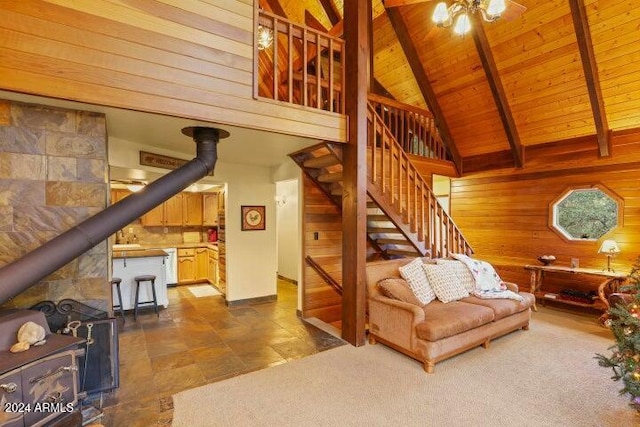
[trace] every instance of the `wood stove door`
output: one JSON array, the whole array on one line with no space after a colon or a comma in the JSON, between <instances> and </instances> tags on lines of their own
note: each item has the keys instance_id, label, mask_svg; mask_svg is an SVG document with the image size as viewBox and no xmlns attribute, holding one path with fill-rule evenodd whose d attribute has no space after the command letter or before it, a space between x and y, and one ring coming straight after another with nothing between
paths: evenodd
<instances>
[{"instance_id":1,"label":"wood stove door","mask_svg":"<svg viewBox=\"0 0 640 427\"><path fill-rule=\"evenodd\" d=\"M22 401L22 396L21 377L20 368L0 376L0 427L24 427L23 417L24 405Z\"/></svg>"},{"instance_id":2,"label":"wood stove door","mask_svg":"<svg viewBox=\"0 0 640 427\"><path fill-rule=\"evenodd\" d=\"M41 359L22 368L23 403L31 403L31 411L26 413L24 420L27 426L39 426L65 412L73 411L77 402L78 370L75 351L68 351Z\"/></svg>"}]
</instances>

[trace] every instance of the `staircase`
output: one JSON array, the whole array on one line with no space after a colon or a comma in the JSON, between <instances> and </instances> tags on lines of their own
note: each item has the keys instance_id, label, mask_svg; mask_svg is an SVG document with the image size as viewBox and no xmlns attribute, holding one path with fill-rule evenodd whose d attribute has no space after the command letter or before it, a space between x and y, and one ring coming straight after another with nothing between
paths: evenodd
<instances>
[{"instance_id":1,"label":"staircase","mask_svg":"<svg viewBox=\"0 0 640 427\"><path fill-rule=\"evenodd\" d=\"M456 225L440 205L428 184L412 164L405 151L388 125L389 120L383 119L376 110L385 111L379 104L370 102L368 106L369 138L367 145L367 236L374 249L385 259L401 257L422 256L444 257L452 253L473 253L471 248ZM289 155L339 208L342 204L342 144L322 142ZM429 154L443 156L447 152L430 142ZM411 135L404 126L397 126L402 132ZM427 135L428 142L436 139Z\"/></svg>"}]
</instances>

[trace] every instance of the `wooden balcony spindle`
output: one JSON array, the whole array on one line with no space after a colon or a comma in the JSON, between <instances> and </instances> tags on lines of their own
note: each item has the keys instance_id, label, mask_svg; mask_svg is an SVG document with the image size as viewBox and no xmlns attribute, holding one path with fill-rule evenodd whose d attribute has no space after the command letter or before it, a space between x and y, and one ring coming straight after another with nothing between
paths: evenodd
<instances>
[{"instance_id":1,"label":"wooden balcony spindle","mask_svg":"<svg viewBox=\"0 0 640 427\"><path fill-rule=\"evenodd\" d=\"M321 41L320 34L318 31L316 34L316 99L316 107L321 110L323 106L322 103L322 73L321 50Z\"/></svg>"},{"instance_id":2,"label":"wooden balcony spindle","mask_svg":"<svg viewBox=\"0 0 640 427\"><path fill-rule=\"evenodd\" d=\"M288 75L288 101L286 102L292 103L294 102L293 97L293 84L294 86L293 77L293 62L294 64L293 55L293 35L292 24L288 22L287 26L288 34L288 55L287 59Z\"/></svg>"},{"instance_id":3,"label":"wooden balcony spindle","mask_svg":"<svg viewBox=\"0 0 640 427\"><path fill-rule=\"evenodd\" d=\"M329 99L329 111L336 111L336 106L334 106L334 42L333 38L329 38L329 77L328 75L329 83L329 89L328 93ZM373 146L375 147L375 142Z\"/></svg>"},{"instance_id":4,"label":"wooden balcony spindle","mask_svg":"<svg viewBox=\"0 0 640 427\"><path fill-rule=\"evenodd\" d=\"M301 105L307 106L309 105L308 94L309 89L308 86L308 69L306 59L308 56L308 41L307 30L304 26L302 29L303 41L303 52L302 56L303 60L303 77L302 81L303 95L303 104Z\"/></svg>"},{"instance_id":5,"label":"wooden balcony spindle","mask_svg":"<svg viewBox=\"0 0 640 427\"><path fill-rule=\"evenodd\" d=\"M273 49L273 99L278 101L279 95L278 62L278 22L277 18L273 18L273 44L272 42Z\"/></svg>"}]
</instances>

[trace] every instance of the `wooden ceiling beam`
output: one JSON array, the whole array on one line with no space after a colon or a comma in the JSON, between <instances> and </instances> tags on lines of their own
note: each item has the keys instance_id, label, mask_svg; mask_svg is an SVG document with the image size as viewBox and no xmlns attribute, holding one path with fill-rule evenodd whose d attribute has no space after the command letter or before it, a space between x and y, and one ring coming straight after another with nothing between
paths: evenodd
<instances>
[{"instance_id":1,"label":"wooden ceiling beam","mask_svg":"<svg viewBox=\"0 0 640 427\"><path fill-rule=\"evenodd\" d=\"M433 114L435 119L436 125L444 143L449 150L458 173L462 173L462 164L460 155L455 144L441 108L439 104L426 72L423 67L402 16L397 8L389 8L385 5L386 12L412 71L422 95L429 109Z\"/></svg>"},{"instance_id":2,"label":"wooden ceiling beam","mask_svg":"<svg viewBox=\"0 0 640 427\"><path fill-rule=\"evenodd\" d=\"M336 5L334 0L319 0L332 26L335 26L342 19L339 11Z\"/></svg>"},{"instance_id":3,"label":"wooden ceiling beam","mask_svg":"<svg viewBox=\"0 0 640 427\"><path fill-rule=\"evenodd\" d=\"M515 167L522 168L524 164L524 153L521 142L514 119L511 112L495 61L481 21L478 14L471 14L473 38L477 51L479 55L497 108L509 143Z\"/></svg>"},{"instance_id":4,"label":"wooden ceiling beam","mask_svg":"<svg viewBox=\"0 0 640 427\"><path fill-rule=\"evenodd\" d=\"M611 132L609 128L605 110L604 101L600 85L597 67L595 59L588 20L584 3L584 0L569 0L576 35L592 110L595 124L600 157L606 157L611 155Z\"/></svg>"},{"instance_id":5,"label":"wooden ceiling beam","mask_svg":"<svg viewBox=\"0 0 640 427\"><path fill-rule=\"evenodd\" d=\"M278 0L264 0L274 14L278 15L286 19L288 19L288 17L286 13L280 4Z\"/></svg>"},{"instance_id":6,"label":"wooden ceiling beam","mask_svg":"<svg viewBox=\"0 0 640 427\"><path fill-rule=\"evenodd\" d=\"M307 10L305 10L305 24L306 26L316 30L324 33L328 33L328 31L320 21L313 15Z\"/></svg>"}]
</instances>

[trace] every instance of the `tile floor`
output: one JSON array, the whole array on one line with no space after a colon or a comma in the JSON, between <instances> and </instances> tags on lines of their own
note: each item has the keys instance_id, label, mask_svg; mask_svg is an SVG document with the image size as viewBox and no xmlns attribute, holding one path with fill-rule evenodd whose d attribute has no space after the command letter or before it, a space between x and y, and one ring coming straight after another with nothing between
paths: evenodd
<instances>
[{"instance_id":1,"label":"tile floor","mask_svg":"<svg viewBox=\"0 0 640 427\"><path fill-rule=\"evenodd\" d=\"M105 427L136 426L171 426L172 412L172 395L184 390L290 361L345 344L342 340L296 317L297 287L285 281L278 281L278 302L231 308L226 306L222 296L197 297L184 286L169 289L169 308L160 310L160 317L148 309L138 315L138 321L134 322L132 314L127 314L125 323L119 334L120 388L114 392L104 395L101 404L104 415L101 422Z\"/></svg>"}]
</instances>

